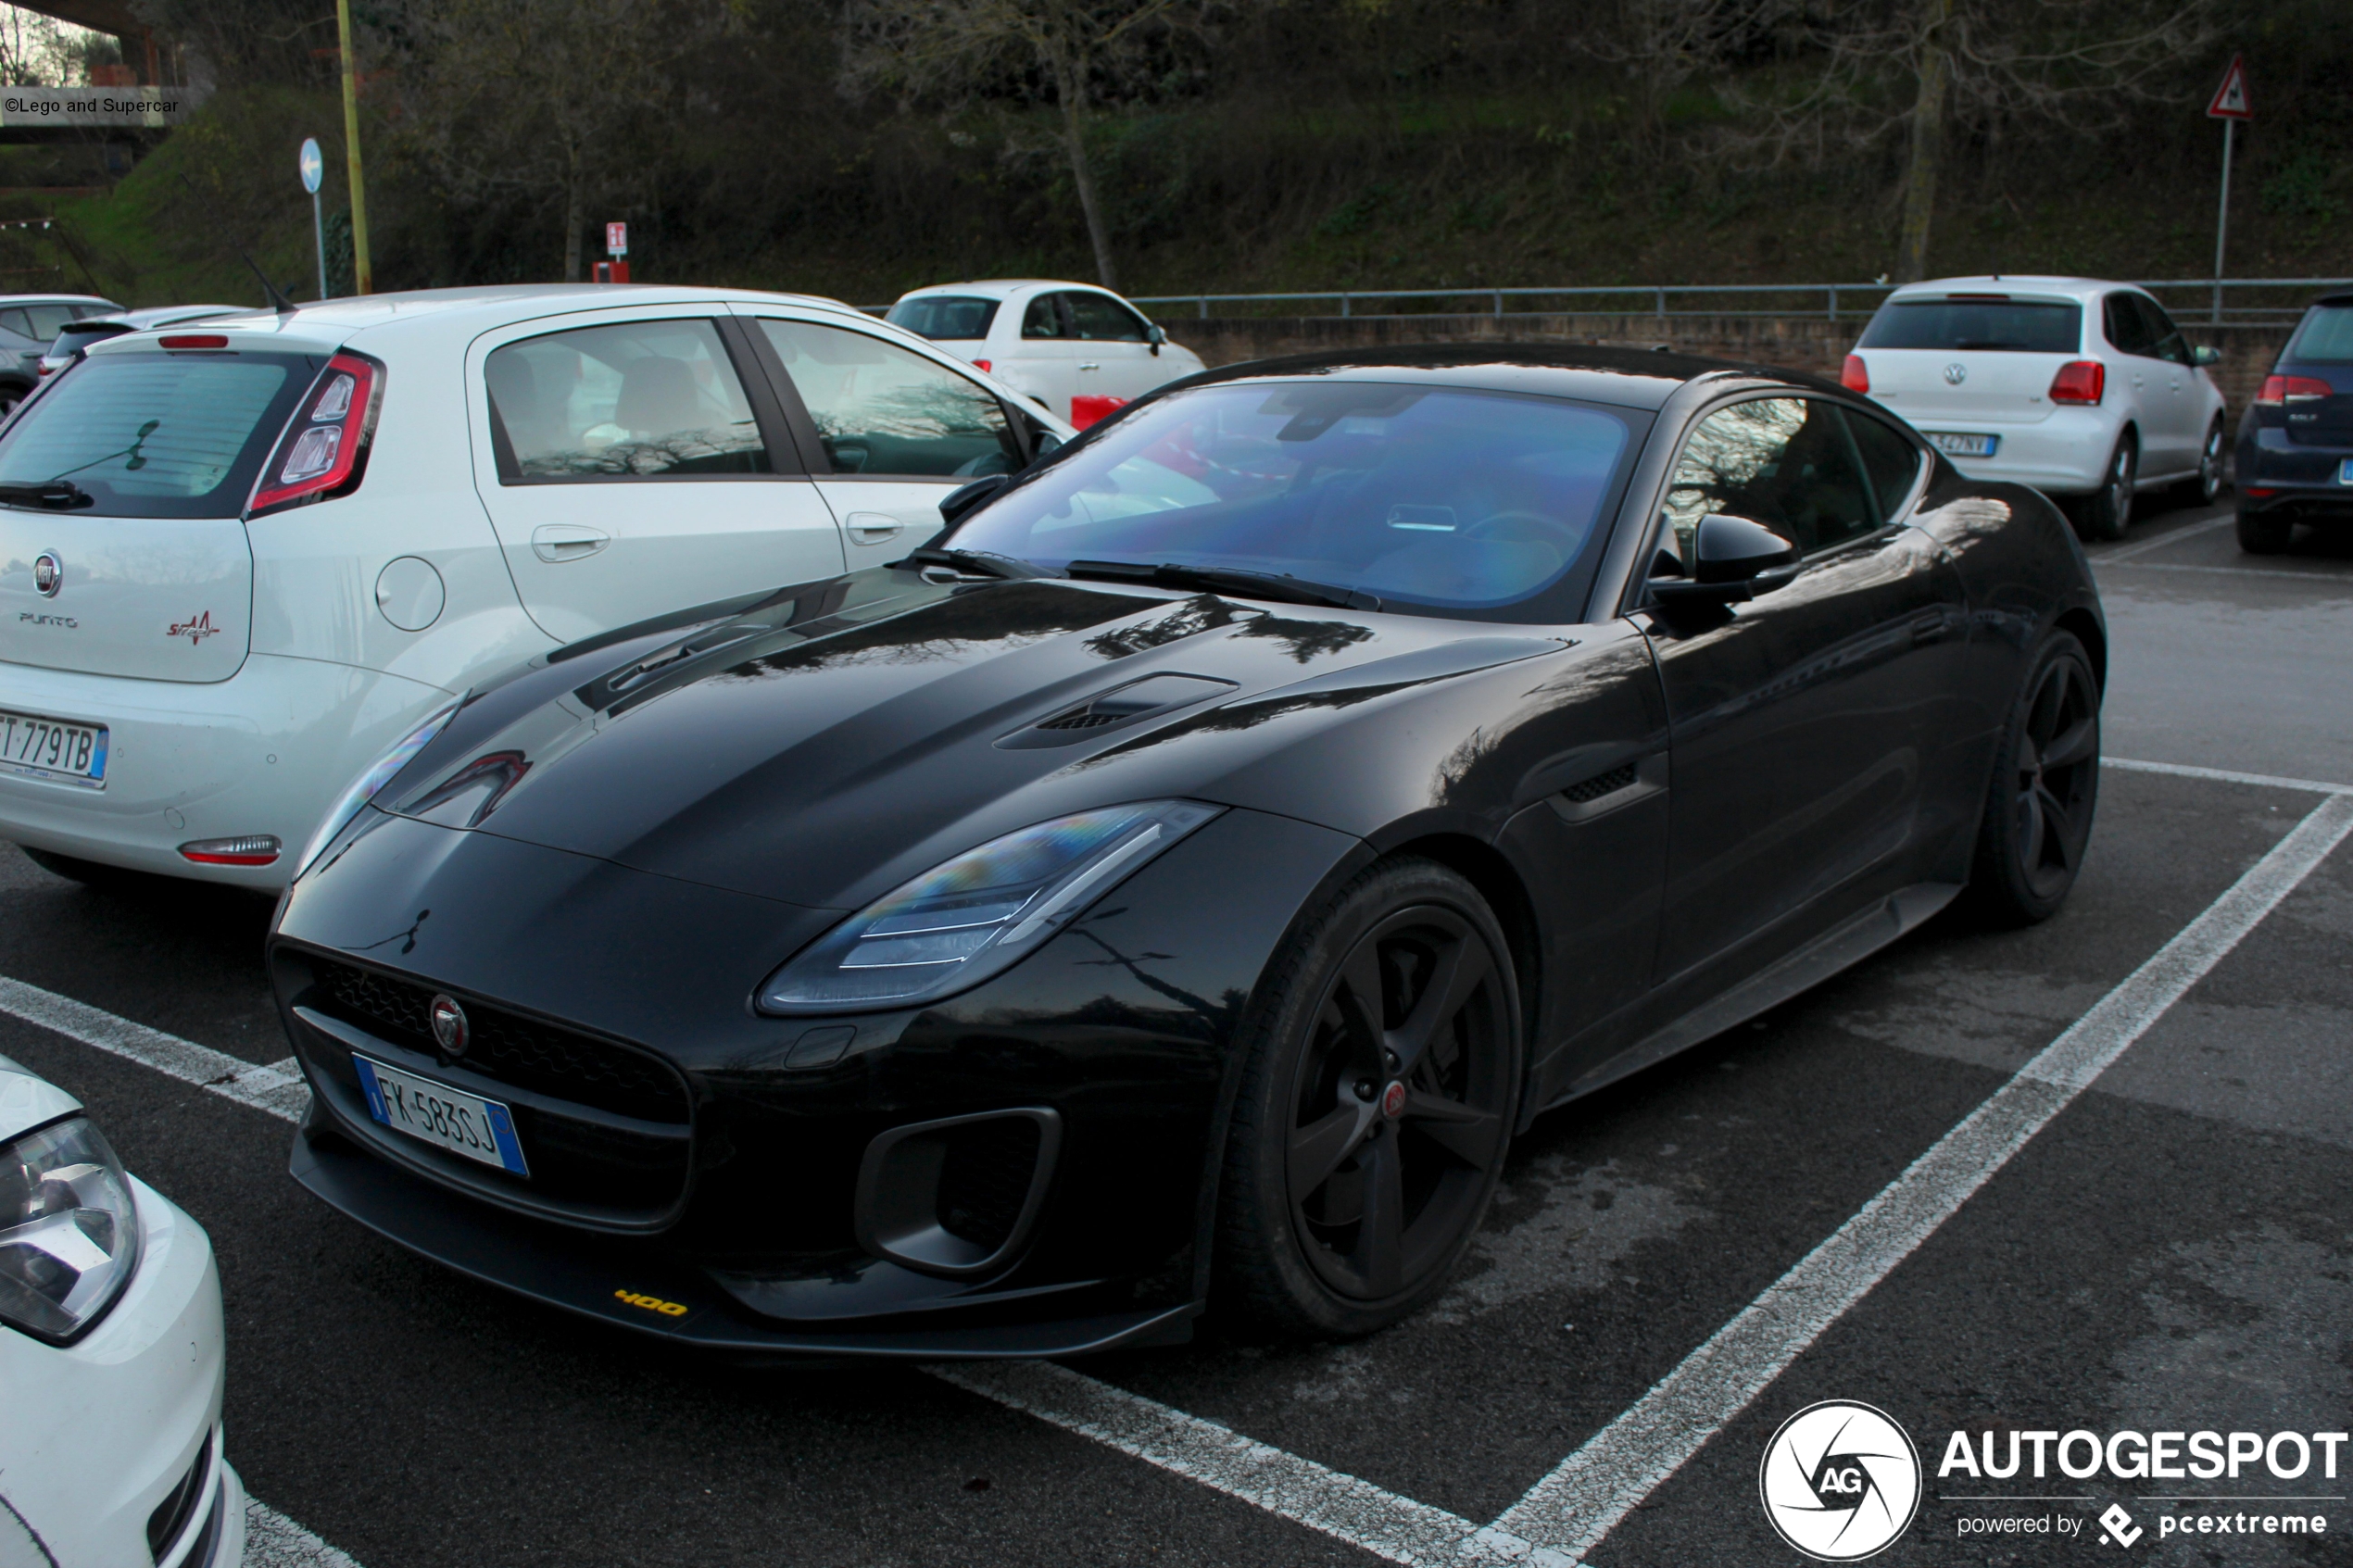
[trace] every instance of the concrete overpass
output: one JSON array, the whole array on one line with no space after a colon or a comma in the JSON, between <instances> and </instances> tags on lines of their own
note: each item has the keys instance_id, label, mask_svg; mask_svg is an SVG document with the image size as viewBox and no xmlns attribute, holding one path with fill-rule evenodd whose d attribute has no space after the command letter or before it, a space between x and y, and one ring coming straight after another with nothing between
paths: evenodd
<instances>
[{"instance_id":1,"label":"concrete overpass","mask_svg":"<svg viewBox=\"0 0 2353 1568\"><path fill-rule=\"evenodd\" d=\"M179 78L171 41L158 35L136 15L129 0L8 0L19 8L117 38L123 60L138 84L161 84Z\"/></svg>"}]
</instances>

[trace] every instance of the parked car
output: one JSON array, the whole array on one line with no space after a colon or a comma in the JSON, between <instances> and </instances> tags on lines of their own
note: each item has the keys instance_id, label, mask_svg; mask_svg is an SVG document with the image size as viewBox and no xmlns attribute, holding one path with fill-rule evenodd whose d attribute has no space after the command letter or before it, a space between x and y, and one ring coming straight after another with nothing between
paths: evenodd
<instances>
[{"instance_id":1,"label":"parked car","mask_svg":"<svg viewBox=\"0 0 2353 1568\"><path fill-rule=\"evenodd\" d=\"M903 1357L1049 1355L1183 1338L1207 1299L1281 1333L1359 1335L1397 1320L1443 1289L1529 1121L1780 1003L1915 927L1963 892L1998 921L2038 921L2068 897L2093 823L2106 635L2083 555L2053 503L2029 487L1964 476L1881 408L1828 382L1640 351L1510 344L1259 361L1151 395L1019 478L976 483L947 539L907 560L638 627L531 663L414 730L368 774L280 907L266 960L317 1108L296 1139L294 1174L327 1202L414 1251L558 1308L709 1348Z\"/></svg>"},{"instance_id":2,"label":"parked car","mask_svg":"<svg viewBox=\"0 0 2353 1568\"><path fill-rule=\"evenodd\" d=\"M40 378L39 365L51 341L65 325L89 317L120 315L124 307L99 296L62 295L0 295L0 417L4 417L35 387Z\"/></svg>"},{"instance_id":3,"label":"parked car","mask_svg":"<svg viewBox=\"0 0 2353 1568\"><path fill-rule=\"evenodd\" d=\"M72 1096L0 1057L0 1378L9 1418L0 1422L0 1563L25 1568L233 1568L244 1559L245 1516L244 1488L223 1452L223 1322L219 1278L208 1237L191 1217L127 1172Z\"/></svg>"},{"instance_id":4,"label":"parked car","mask_svg":"<svg viewBox=\"0 0 2353 1568\"><path fill-rule=\"evenodd\" d=\"M65 323L51 341L37 367L37 375L45 378L79 359L88 346L107 337L250 311L253 307L215 305L192 305L152 307L125 311L118 315L90 317Z\"/></svg>"},{"instance_id":5,"label":"parked car","mask_svg":"<svg viewBox=\"0 0 2353 1568\"><path fill-rule=\"evenodd\" d=\"M1168 340L1164 331L1118 295L1091 285L1053 281L989 281L940 285L908 293L891 307L886 318L988 372L1081 430L1133 399L1205 368L1196 354Z\"/></svg>"},{"instance_id":6,"label":"parked car","mask_svg":"<svg viewBox=\"0 0 2353 1568\"><path fill-rule=\"evenodd\" d=\"M2068 503L2084 537L2113 540L2125 534L2139 493L2174 484L2210 503L2222 483L2224 400L2204 369L2220 358L2211 347L2192 348L2157 300L2131 285L2080 278L1991 276L1944 279L1900 288L1880 307L1844 363L1843 383L1900 414L1970 477L2030 483Z\"/></svg>"},{"instance_id":7,"label":"parked car","mask_svg":"<svg viewBox=\"0 0 2353 1568\"><path fill-rule=\"evenodd\" d=\"M337 794L386 745L488 673L535 654L758 584L826 577L902 556L939 529L938 498L975 475L1018 470L1070 427L920 339L832 301L746 292L582 284L377 295L128 334L94 344L73 372L50 379L0 434L0 834L62 874L100 878L109 867L170 872L274 890Z\"/></svg>"},{"instance_id":8,"label":"parked car","mask_svg":"<svg viewBox=\"0 0 2353 1568\"><path fill-rule=\"evenodd\" d=\"M2295 523L2343 523L2353 521L2353 293L2323 296L2310 305L2239 425L2236 448L2237 535L2245 551L2271 555L2287 547Z\"/></svg>"}]
</instances>

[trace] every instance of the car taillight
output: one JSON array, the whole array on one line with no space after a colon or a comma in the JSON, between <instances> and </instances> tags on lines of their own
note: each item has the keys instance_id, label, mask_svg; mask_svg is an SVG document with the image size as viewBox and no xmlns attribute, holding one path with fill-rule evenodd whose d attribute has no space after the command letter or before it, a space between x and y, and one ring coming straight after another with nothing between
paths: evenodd
<instances>
[{"instance_id":1,"label":"car taillight","mask_svg":"<svg viewBox=\"0 0 2353 1568\"><path fill-rule=\"evenodd\" d=\"M181 335L168 335L161 338L160 345L165 350L219 350L227 348L229 341L225 334L184 334Z\"/></svg>"},{"instance_id":2,"label":"car taillight","mask_svg":"<svg viewBox=\"0 0 2353 1568\"><path fill-rule=\"evenodd\" d=\"M2076 360L2062 366L2057 373L2048 390L2048 397L2054 404L2097 405L2103 400L2105 386L2105 366L2097 360Z\"/></svg>"},{"instance_id":3,"label":"car taillight","mask_svg":"<svg viewBox=\"0 0 2353 1568\"><path fill-rule=\"evenodd\" d=\"M973 361L976 368L987 373L993 373L993 368L992 361L987 358L979 358Z\"/></svg>"},{"instance_id":4,"label":"car taillight","mask_svg":"<svg viewBox=\"0 0 2353 1568\"><path fill-rule=\"evenodd\" d=\"M1871 388L1866 362L1857 355L1850 354L1845 357L1841 378L1842 384L1849 390L1860 394L1868 394Z\"/></svg>"},{"instance_id":5,"label":"car taillight","mask_svg":"<svg viewBox=\"0 0 2353 1568\"><path fill-rule=\"evenodd\" d=\"M2267 376L2255 401L2259 405L2276 406L2330 396L2334 393L2331 383L2315 378L2274 374Z\"/></svg>"},{"instance_id":6,"label":"car taillight","mask_svg":"<svg viewBox=\"0 0 2353 1568\"><path fill-rule=\"evenodd\" d=\"M278 444L253 498L251 510L256 513L357 488L382 398L384 375L382 365L354 354L335 354Z\"/></svg>"},{"instance_id":7,"label":"car taillight","mask_svg":"<svg viewBox=\"0 0 2353 1568\"><path fill-rule=\"evenodd\" d=\"M180 846L179 852L189 861L203 864L258 867L270 865L279 858L282 847L281 840L272 834L249 834L233 837L195 841Z\"/></svg>"}]
</instances>

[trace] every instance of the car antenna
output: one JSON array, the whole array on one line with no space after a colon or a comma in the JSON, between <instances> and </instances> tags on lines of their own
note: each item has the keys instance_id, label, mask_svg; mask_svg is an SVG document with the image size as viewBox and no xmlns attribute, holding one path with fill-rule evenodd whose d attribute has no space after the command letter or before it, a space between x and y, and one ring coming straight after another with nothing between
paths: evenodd
<instances>
[{"instance_id":1,"label":"car antenna","mask_svg":"<svg viewBox=\"0 0 2353 1568\"><path fill-rule=\"evenodd\" d=\"M233 247L261 284L268 302L279 315L294 314L298 307L263 271L243 247ZM179 179L191 194L201 196L184 172L180 172Z\"/></svg>"}]
</instances>

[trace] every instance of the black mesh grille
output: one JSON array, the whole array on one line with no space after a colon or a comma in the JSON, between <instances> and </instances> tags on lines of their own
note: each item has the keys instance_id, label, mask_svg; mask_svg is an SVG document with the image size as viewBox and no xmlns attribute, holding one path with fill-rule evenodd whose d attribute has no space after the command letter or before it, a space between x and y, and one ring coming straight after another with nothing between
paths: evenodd
<instances>
[{"instance_id":1,"label":"black mesh grille","mask_svg":"<svg viewBox=\"0 0 2353 1568\"><path fill-rule=\"evenodd\" d=\"M686 1123L690 1112L684 1087L673 1073L639 1052L504 1011L484 1003L464 1003L472 1035L462 1061L470 1070L523 1087L646 1121ZM365 1026L389 1029L403 1041L429 1053L434 1049L428 1019L434 988L329 960L315 960L314 968L335 1010Z\"/></svg>"},{"instance_id":2,"label":"black mesh grille","mask_svg":"<svg viewBox=\"0 0 2353 1568\"><path fill-rule=\"evenodd\" d=\"M1001 1117L950 1130L937 1191L937 1212L940 1227L961 1239L994 1250L1013 1235L1034 1176L1040 1138L1038 1126L1027 1118Z\"/></svg>"},{"instance_id":3,"label":"black mesh grille","mask_svg":"<svg viewBox=\"0 0 2353 1568\"><path fill-rule=\"evenodd\" d=\"M1577 784L1560 792L1565 799L1573 804L1585 804L1631 785L1638 779L1638 764L1629 763Z\"/></svg>"},{"instance_id":4,"label":"black mesh grille","mask_svg":"<svg viewBox=\"0 0 2353 1568\"><path fill-rule=\"evenodd\" d=\"M1042 730L1062 731L1085 729L1114 723L1134 715L1127 713L1088 709L1083 709L1041 722L1038 727Z\"/></svg>"}]
</instances>

